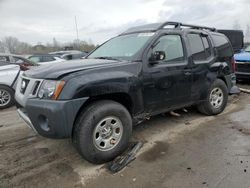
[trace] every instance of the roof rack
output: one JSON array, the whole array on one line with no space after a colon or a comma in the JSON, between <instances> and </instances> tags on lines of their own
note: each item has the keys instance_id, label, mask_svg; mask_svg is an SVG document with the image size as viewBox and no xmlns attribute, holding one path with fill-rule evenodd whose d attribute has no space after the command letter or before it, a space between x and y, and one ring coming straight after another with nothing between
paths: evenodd
<instances>
[{"instance_id":1,"label":"roof rack","mask_svg":"<svg viewBox=\"0 0 250 188\"><path fill-rule=\"evenodd\" d=\"M182 27L188 27L192 29L198 29L203 30L203 29L205 30L216 31L216 28L213 28L202 26L188 24L184 24L180 22L166 22L162 24L158 27L157 31L158 29L162 29L167 26L171 26L171 25L175 27L176 28L182 29L180 28Z\"/></svg>"}]
</instances>

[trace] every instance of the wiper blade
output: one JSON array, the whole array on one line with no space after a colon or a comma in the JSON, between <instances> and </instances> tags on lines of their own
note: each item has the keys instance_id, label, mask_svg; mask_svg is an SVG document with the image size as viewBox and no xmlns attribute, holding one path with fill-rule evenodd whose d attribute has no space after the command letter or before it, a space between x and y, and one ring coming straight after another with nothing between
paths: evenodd
<instances>
[{"instance_id":1,"label":"wiper blade","mask_svg":"<svg viewBox=\"0 0 250 188\"><path fill-rule=\"evenodd\" d=\"M115 60L122 61L119 59L111 57L107 57L103 56L104 57L95 57L95 59L100 59L111 60Z\"/></svg>"}]
</instances>

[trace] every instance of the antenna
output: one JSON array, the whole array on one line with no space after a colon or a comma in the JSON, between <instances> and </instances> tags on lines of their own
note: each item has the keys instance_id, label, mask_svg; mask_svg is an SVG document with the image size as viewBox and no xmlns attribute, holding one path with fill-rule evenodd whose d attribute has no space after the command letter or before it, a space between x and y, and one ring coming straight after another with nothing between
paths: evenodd
<instances>
[{"instance_id":1,"label":"antenna","mask_svg":"<svg viewBox=\"0 0 250 188\"><path fill-rule=\"evenodd\" d=\"M75 15L75 22L76 32L77 42L79 48L79 39L78 30L77 19Z\"/></svg>"}]
</instances>

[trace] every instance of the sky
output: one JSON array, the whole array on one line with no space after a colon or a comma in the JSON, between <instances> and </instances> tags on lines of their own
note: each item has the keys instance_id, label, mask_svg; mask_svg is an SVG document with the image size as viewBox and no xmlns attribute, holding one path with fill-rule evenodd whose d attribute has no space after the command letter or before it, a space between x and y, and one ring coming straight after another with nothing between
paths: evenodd
<instances>
[{"instance_id":1,"label":"sky","mask_svg":"<svg viewBox=\"0 0 250 188\"><path fill-rule=\"evenodd\" d=\"M68 0L0 0L0 39L7 36L17 37L21 41L27 42L32 44L52 42L53 38L63 43L72 41L77 38L76 33L75 17L76 17L79 34L79 39L96 44L100 44L108 39L117 35L130 27L156 22L173 21L178 21L193 24L197 24L214 27L222 29L232 29L237 21L244 31L247 24L250 24L250 0L158 0Z\"/></svg>"}]
</instances>

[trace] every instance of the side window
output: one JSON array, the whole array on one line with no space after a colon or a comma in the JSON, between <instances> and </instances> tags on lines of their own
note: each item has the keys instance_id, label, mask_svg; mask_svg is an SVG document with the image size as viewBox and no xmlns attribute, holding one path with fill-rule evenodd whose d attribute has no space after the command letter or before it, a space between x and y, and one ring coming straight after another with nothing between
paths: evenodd
<instances>
[{"instance_id":1,"label":"side window","mask_svg":"<svg viewBox=\"0 0 250 188\"><path fill-rule=\"evenodd\" d=\"M43 58L43 62L48 62L56 60L53 58L55 57L49 56L44 56Z\"/></svg>"},{"instance_id":2,"label":"side window","mask_svg":"<svg viewBox=\"0 0 250 188\"><path fill-rule=\"evenodd\" d=\"M31 61L36 63L41 62L40 58L36 56L32 56L32 57L27 58L30 60L31 60Z\"/></svg>"},{"instance_id":3,"label":"side window","mask_svg":"<svg viewBox=\"0 0 250 188\"><path fill-rule=\"evenodd\" d=\"M208 38L206 37L202 37L203 42L205 50L206 56L206 58L209 58L212 54L210 45L208 41Z\"/></svg>"},{"instance_id":4,"label":"side window","mask_svg":"<svg viewBox=\"0 0 250 188\"><path fill-rule=\"evenodd\" d=\"M157 51L164 51L165 53L165 59L161 62L166 63L179 63L183 62L184 58L184 55L182 41L180 36L178 35L164 35L166 36L162 36L156 43L157 44L153 49L153 53Z\"/></svg>"},{"instance_id":5,"label":"side window","mask_svg":"<svg viewBox=\"0 0 250 188\"><path fill-rule=\"evenodd\" d=\"M232 47L230 43L226 38L225 36L221 35L213 34L212 37L215 44L215 46L218 52L218 56L221 57L232 57L233 55L233 51Z\"/></svg>"},{"instance_id":6,"label":"side window","mask_svg":"<svg viewBox=\"0 0 250 188\"><path fill-rule=\"evenodd\" d=\"M23 59L17 57L13 57L15 62L15 63L20 64L25 63Z\"/></svg>"},{"instance_id":7,"label":"side window","mask_svg":"<svg viewBox=\"0 0 250 188\"><path fill-rule=\"evenodd\" d=\"M208 42L206 38L205 39L201 38L202 37L198 34L188 34L188 38L190 45L191 50L194 62L195 61L203 61L207 59L207 52L206 54L205 46L208 46L209 49L209 45ZM202 44L204 43L204 39L207 44Z\"/></svg>"}]
</instances>

